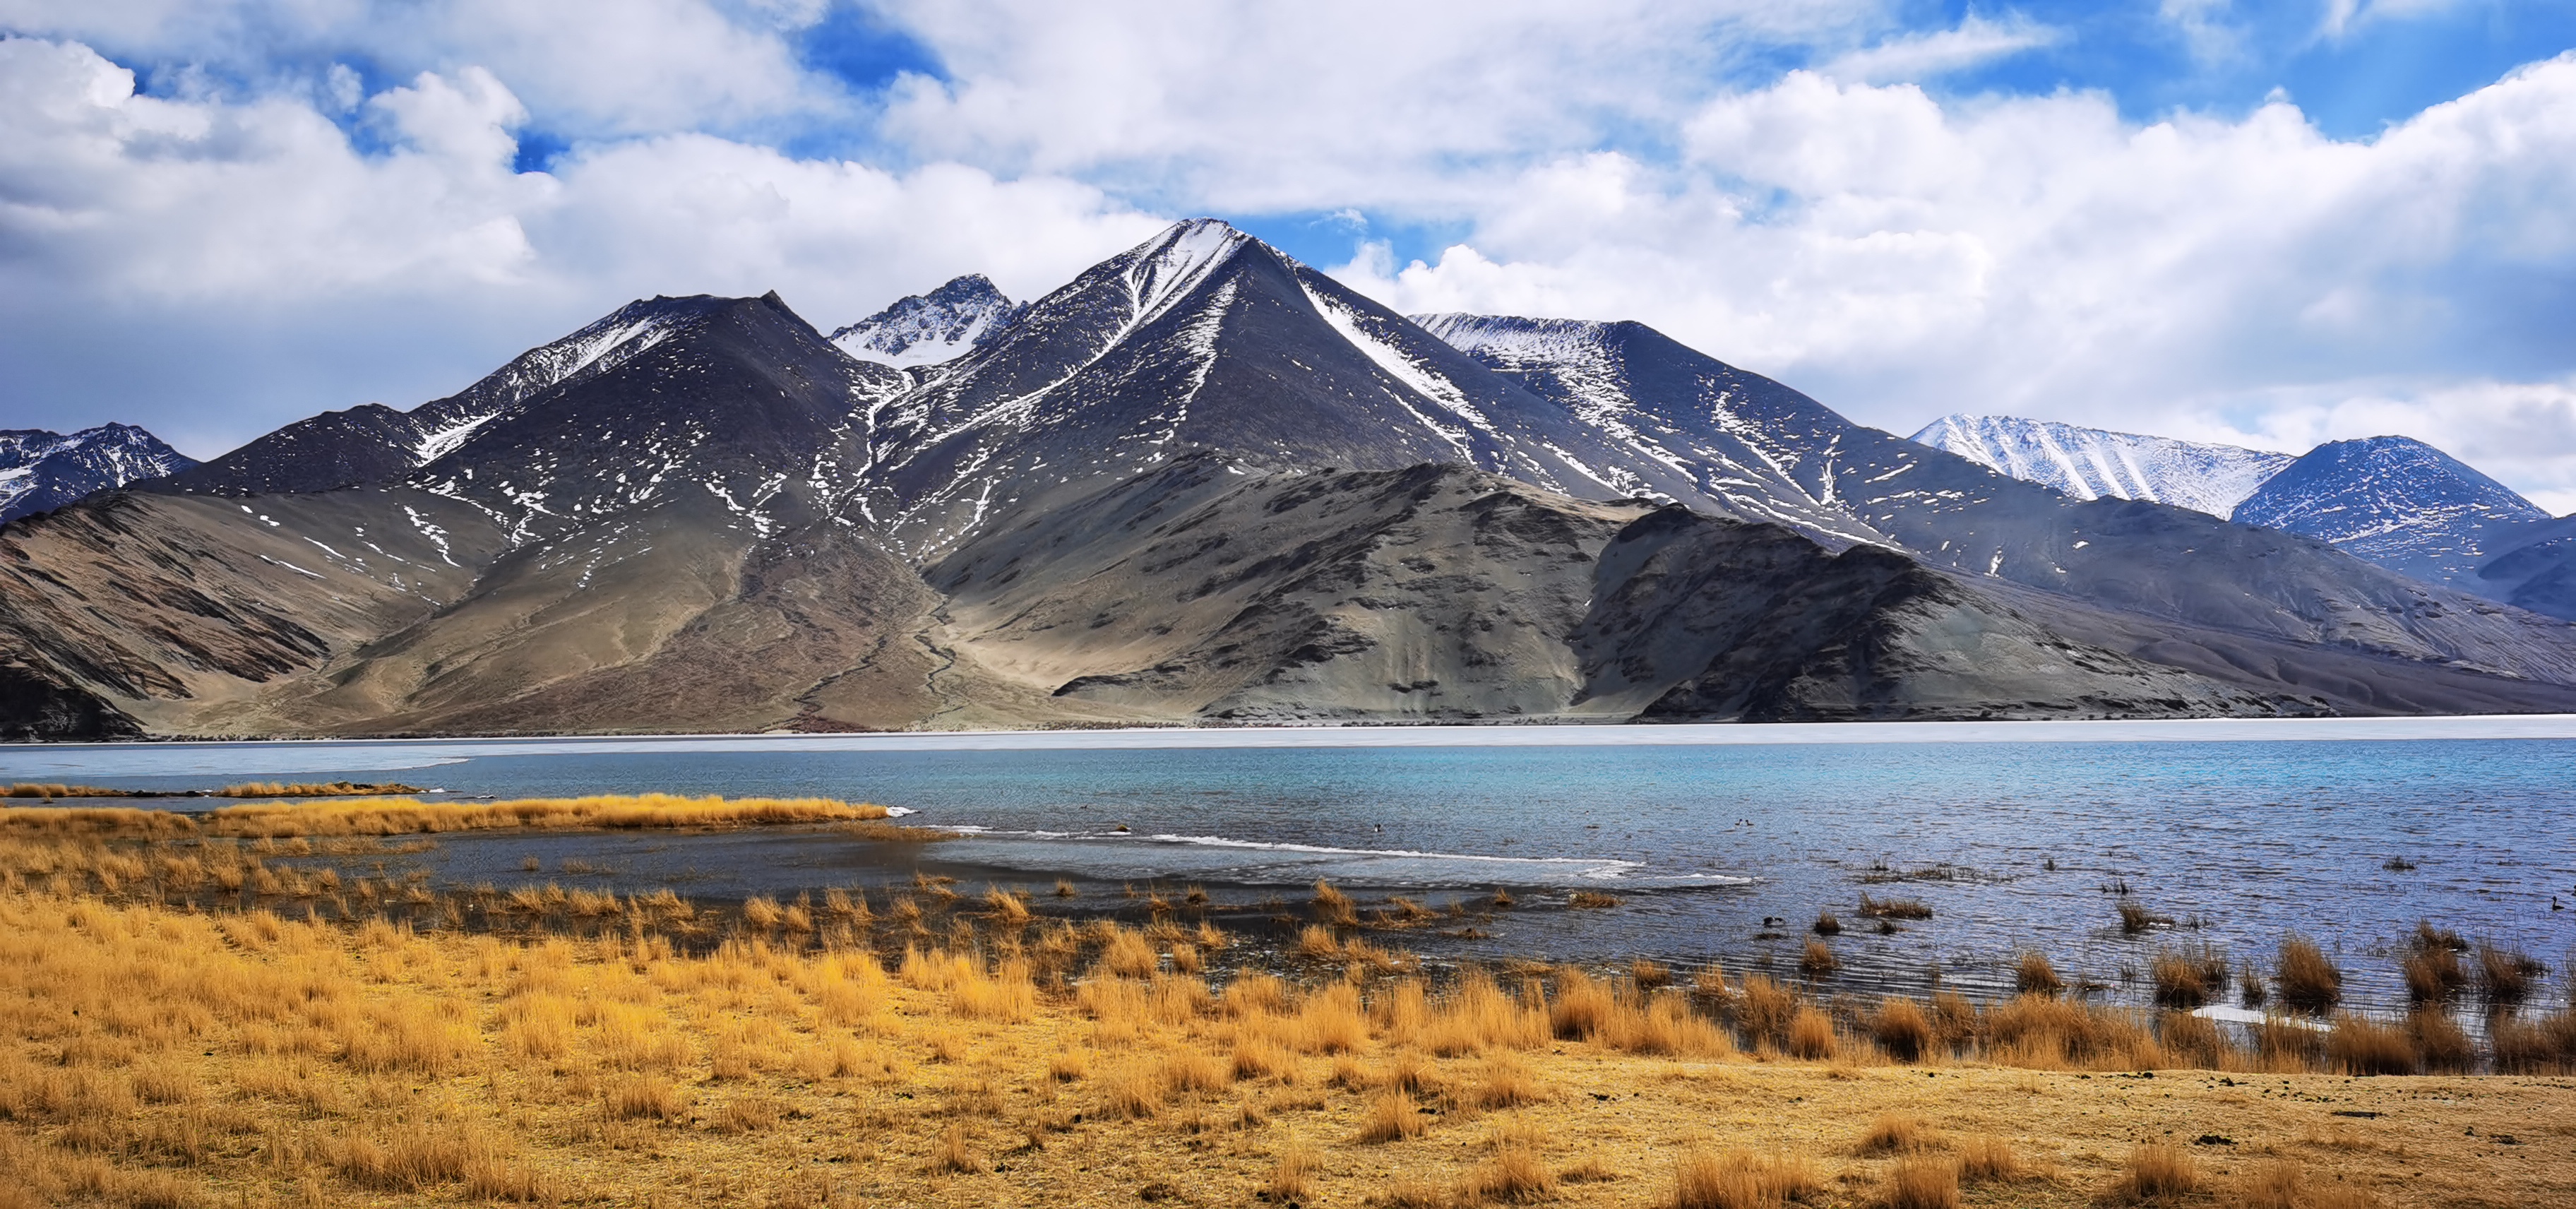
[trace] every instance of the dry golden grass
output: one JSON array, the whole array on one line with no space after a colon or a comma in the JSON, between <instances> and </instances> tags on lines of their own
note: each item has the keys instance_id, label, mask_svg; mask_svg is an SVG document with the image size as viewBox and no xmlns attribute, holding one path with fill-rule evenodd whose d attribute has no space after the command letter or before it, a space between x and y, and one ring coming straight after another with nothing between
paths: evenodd
<instances>
[{"instance_id":1,"label":"dry golden grass","mask_svg":"<svg viewBox=\"0 0 2576 1209\"><path fill-rule=\"evenodd\" d=\"M1865 892L1860 897L1859 915L1870 918L1919 920L1932 918L1934 913L1930 907L1918 900L1906 899L1875 899Z\"/></svg>"},{"instance_id":2,"label":"dry golden grass","mask_svg":"<svg viewBox=\"0 0 2576 1209\"><path fill-rule=\"evenodd\" d=\"M1929 1149L1941 1144L1938 1135L1915 1114L1903 1112L1888 1112L1875 1118L1855 1147L1855 1152L1865 1156L1878 1156Z\"/></svg>"},{"instance_id":3,"label":"dry golden grass","mask_svg":"<svg viewBox=\"0 0 2576 1209\"><path fill-rule=\"evenodd\" d=\"M2402 1075L2415 1073L2416 1062L2414 1046L2405 1030L2350 1014L2338 1014L2325 1043L2326 1059L2335 1070L2351 1075Z\"/></svg>"},{"instance_id":4,"label":"dry golden grass","mask_svg":"<svg viewBox=\"0 0 2576 1209\"><path fill-rule=\"evenodd\" d=\"M2024 1172L2017 1153L2009 1142L1993 1135L1981 1134L1964 1139L1959 1148L1959 1179L1971 1183L2004 1183L2020 1179Z\"/></svg>"},{"instance_id":5,"label":"dry golden grass","mask_svg":"<svg viewBox=\"0 0 2576 1209\"><path fill-rule=\"evenodd\" d=\"M1869 1024L1871 1034L1881 1048L1895 1061L1908 1063L1919 1061L1934 1051L1940 1043L1933 1023L1913 1000L1893 997L1884 1000Z\"/></svg>"},{"instance_id":6,"label":"dry golden grass","mask_svg":"<svg viewBox=\"0 0 2576 1209\"><path fill-rule=\"evenodd\" d=\"M515 828L549 830L730 827L828 822L868 822L887 818L886 807L826 799L735 799L649 794L482 802L464 801L427 802L407 797L365 797L341 800L268 802L221 808L200 817L140 808L0 808L0 834L84 834L141 837L196 835L263 838L398 835ZM945 832L875 823L883 838L944 839Z\"/></svg>"},{"instance_id":7,"label":"dry golden grass","mask_svg":"<svg viewBox=\"0 0 2576 1209\"><path fill-rule=\"evenodd\" d=\"M207 796L232 799L265 798L377 796L410 795L424 792L419 788L398 783L354 783L346 780L322 783L293 783L259 782L233 784L208 792Z\"/></svg>"},{"instance_id":8,"label":"dry golden grass","mask_svg":"<svg viewBox=\"0 0 2576 1209\"><path fill-rule=\"evenodd\" d=\"M2132 1149L2119 1178L2108 1191L2107 1198L2115 1202L2134 1204L2168 1202L2199 1192L2203 1186L2198 1164L2182 1145L2170 1142L2151 1142L2138 1145Z\"/></svg>"},{"instance_id":9,"label":"dry golden grass","mask_svg":"<svg viewBox=\"0 0 2576 1209\"><path fill-rule=\"evenodd\" d=\"M1811 1161L1804 1156L1739 1148L1716 1152L1693 1148L1682 1153L1676 1161L1675 1190L1667 1204L1673 1209L1779 1209L1794 1200L1802 1201L1822 1191L1823 1185Z\"/></svg>"},{"instance_id":10,"label":"dry golden grass","mask_svg":"<svg viewBox=\"0 0 2576 1209\"><path fill-rule=\"evenodd\" d=\"M1901 1157L1891 1165L1882 1188L1881 1199L1886 1209L1957 1209L1960 1203L1961 1162L1946 1156L1913 1154Z\"/></svg>"},{"instance_id":11,"label":"dry golden grass","mask_svg":"<svg viewBox=\"0 0 2576 1209\"><path fill-rule=\"evenodd\" d=\"M2274 986L2284 1004L2296 1011L2314 1014L2329 1012L2341 1002L2343 974L2311 939L2293 934L2280 943L2273 979Z\"/></svg>"},{"instance_id":12,"label":"dry golden grass","mask_svg":"<svg viewBox=\"0 0 2576 1209\"><path fill-rule=\"evenodd\" d=\"M1800 1006L1789 1023L1786 1049L1792 1056L1811 1061L1827 1060L1836 1056L1840 1048L1839 1039L1831 1017L1813 1006Z\"/></svg>"},{"instance_id":13,"label":"dry golden grass","mask_svg":"<svg viewBox=\"0 0 2576 1209\"><path fill-rule=\"evenodd\" d=\"M1157 961L1120 975L1099 958L1114 946L1154 947L1133 927L1005 926L971 896L868 940L850 929L860 897L775 905L779 926L762 930L654 893L584 917L563 901L538 918L493 911L508 934L101 901L96 890L58 895L30 863L103 869L180 853L250 866L248 849L121 850L72 836L53 855L0 851L0 1167L12 1175L0 1205L600 1203L1131 1205L1158 1180L1203 1204L1515 1203L1633 1205L1668 1195L1658 1176L1680 1154L1668 1198L1677 1205L1940 1204L1964 1182L1972 1202L2076 1207L2116 1187L2174 1196L2149 1155L2127 1174L2116 1156L2182 1122L2239 1141L2196 1157L2220 1204L2278 1156L2309 1163L2301 1206L2366 1205L2373 1189L2409 1203L2546 1203L2576 1181L2576 1161L2528 1123L2576 1118L2576 1091L2555 1078L2266 1074L2263 1042L2209 1051L2233 1081L2171 1069L2192 1043L2179 1019L2035 995L1980 1009L1955 995L1861 1005L1812 999L1757 975L1716 996L1550 967L1456 977L1235 974L1222 993ZM2527 1070L2576 1056L2576 1020L2557 1012L2500 1024L2500 1053ZM1886 1062L1925 1033L1959 1056L1921 1070ZM2428 1020L2394 1032L2420 1067L2445 1040ZM1864 1156L1856 1135L1885 1114L1911 1120ZM2324 1062L2331 1037L2283 1022ZM811 935L784 926L800 907L815 918ZM2159 1065L2154 1082L2104 1076ZM1942 1147L1922 1119L1957 1133Z\"/></svg>"},{"instance_id":14,"label":"dry golden grass","mask_svg":"<svg viewBox=\"0 0 2576 1209\"><path fill-rule=\"evenodd\" d=\"M1453 1203L1462 1206L1501 1204L1526 1204L1552 1198L1557 1191L1557 1177L1543 1159L1540 1133L1524 1122L1507 1122L1497 1128L1488 1145L1491 1154L1460 1180L1453 1194Z\"/></svg>"}]
</instances>

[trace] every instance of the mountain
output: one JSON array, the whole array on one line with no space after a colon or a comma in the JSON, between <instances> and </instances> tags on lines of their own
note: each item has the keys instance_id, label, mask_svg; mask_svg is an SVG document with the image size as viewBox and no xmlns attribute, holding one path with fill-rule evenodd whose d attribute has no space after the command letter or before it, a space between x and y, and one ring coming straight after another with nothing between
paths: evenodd
<instances>
[{"instance_id":1,"label":"mountain","mask_svg":"<svg viewBox=\"0 0 2576 1209\"><path fill-rule=\"evenodd\" d=\"M2576 515L2569 515L2513 532L2503 538L2504 548L2478 570L2478 577L2490 593L2524 609L2576 622Z\"/></svg>"},{"instance_id":2,"label":"mountain","mask_svg":"<svg viewBox=\"0 0 2576 1209\"><path fill-rule=\"evenodd\" d=\"M1456 463L1587 499L1655 496L1727 512L1727 500L1702 490L1696 468L1640 455L1631 443L1490 369L1417 325L1219 221L1195 219L1103 263L1037 301L996 339L931 371L918 388L864 417L838 460L865 481L855 505L862 517L915 559L932 561L1016 511L1042 509L1199 449L1224 452L1246 473L1289 467L1392 469L1428 462ZM1798 525L1842 542L1871 536L1839 511L1782 501Z\"/></svg>"},{"instance_id":3,"label":"mountain","mask_svg":"<svg viewBox=\"0 0 2576 1209\"><path fill-rule=\"evenodd\" d=\"M20 737L346 735L1113 725L1301 719L1463 721L2210 716L2576 710L2576 628L2374 568L2314 539L2143 501L2079 499L1848 421L1809 397L1631 324L1394 314L1223 223L1199 219L1100 263L942 361L899 368L851 356L773 296L644 300L519 358L458 394L411 409L357 408L291 424L204 466L0 529L0 733Z\"/></svg>"},{"instance_id":4,"label":"mountain","mask_svg":"<svg viewBox=\"0 0 2576 1209\"><path fill-rule=\"evenodd\" d=\"M373 403L290 424L211 461L154 485L157 490L194 493L312 492L395 481L456 451L487 425L504 419L538 395L609 371L677 335L694 330L743 301L695 296L637 301L572 334L530 350L458 394L404 412Z\"/></svg>"},{"instance_id":5,"label":"mountain","mask_svg":"<svg viewBox=\"0 0 2576 1209\"><path fill-rule=\"evenodd\" d=\"M185 470L197 464L142 428L112 422L66 435L43 430L0 430L0 525L23 516L58 508L100 491Z\"/></svg>"},{"instance_id":6,"label":"mountain","mask_svg":"<svg viewBox=\"0 0 2576 1209\"><path fill-rule=\"evenodd\" d=\"M2056 639L1973 590L1878 545L1830 551L1780 525L1748 523L1648 501L1586 502L1457 464L1240 476L1223 456L1195 453L1087 499L998 530L931 568L928 580L947 597L952 639L981 667L1097 709L1210 719L1800 720L2311 713L2318 703L2257 692Z\"/></svg>"},{"instance_id":7,"label":"mountain","mask_svg":"<svg viewBox=\"0 0 2576 1209\"><path fill-rule=\"evenodd\" d=\"M2054 488L2083 500L2107 497L2167 502L2251 525L2316 537L2376 565L2419 579L2486 595L2495 589L2480 569L2547 514L2499 483L2422 442L2396 436L2328 443L2299 457L2100 430L2022 418L1952 415L1929 424L1911 439L1967 458L2012 477Z\"/></svg>"},{"instance_id":8,"label":"mountain","mask_svg":"<svg viewBox=\"0 0 2576 1209\"><path fill-rule=\"evenodd\" d=\"M2367 564L2313 538L2232 524L2195 511L2141 501L2082 499L2000 474L1960 456L1858 425L1793 389L1692 350L1639 323L1428 316L1434 330L1450 332L1479 360L1549 398L1596 400L1679 461L1729 436L1815 507L1833 507L1931 566L2028 587L2154 623L2129 633L2124 652L2205 668L2234 663L2257 684L2297 685L2297 670L2247 644L2327 645L2421 665L2453 666L2542 683L2576 683L2576 648L2566 627Z\"/></svg>"},{"instance_id":9,"label":"mountain","mask_svg":"<svg viewBox=\"0 0 2576 1209\"><path fill-rule=\"evenodd\" d=\"M2402 437L2385 436L2321 444L2282 470L2233 510L2236 522L2318 537L2369 561L2429 582L2475 588L2478 569L2517 533L2549 519L2547 513L2496 481L2422 442Z\"/></svg>"},{"instance_id":10,"label":"mountain","mask_svg":"<svg viewBox=\"0 0 2576 1209\"><path fill-rule=\"evenodd\" d=\"M2017 417L1953 414L1936 420L1911 436L1913 441L1954 453L2011 477L2045 485L2084 501L2105 497L2165 503L2228 518L2237 504L2295 459L2289 455L2082 427Z\"/></svg>"},{"instance_id":11,"label":"mountain","mask_svg":"<svg viewBox=\"0 0 2576 1209\"><path fill-rule=\"evenodd\" d=\"M995 338L1027 309L1012 303L982 274L974 274L954 279L926 294L907 296L874 315L830 333L831 342L852 357L900 368L933 365L951 360Z\"/></svg>"}]
</instances>

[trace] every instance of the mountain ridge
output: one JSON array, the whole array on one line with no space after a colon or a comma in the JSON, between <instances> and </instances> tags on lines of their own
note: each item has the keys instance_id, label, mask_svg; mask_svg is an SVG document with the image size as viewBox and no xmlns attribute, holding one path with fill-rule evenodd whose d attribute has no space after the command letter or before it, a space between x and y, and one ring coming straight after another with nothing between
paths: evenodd
<instances>
[{"instance_id":1,"label":"mountain ridge","mask_svg":"<svg viewBox=\"0 0 2576 1209\"><path fill-rule=\"evenodd\" d=\"M0 523L65 506L95 493L162 477L197 465L144 428L113 422L66 434L40 429L0 430Z\"/></svg>"},{"instance_id":2,"label":"mountain ridge","mask_svg":"<svg viewBox=\"0 0 2576 1209\"><path fill-rule=\"evenodd\" d=\"M1254 722L2206 716L2576 709L2576 637L2567 625L2392 574L2313 539L2153 503L2078 499L1849 421L1818 401L1635 324L1396 314L1229 225L1193 219L1091 267L938 361L899 368L854 357L776 297L642 299L411 412L366 407L296 422L173 480L108 494L0 533L0 732L27 737L814 729Z\"/></svg>"},{"instance_id":3,"label":"mountain ridge","mask_svg":"<svg viewBox=\"0 0 2576 1209\"><path fill-rule=\"evenodd\" d=\"M1928 424L1908 439L1961 455L2006 475L2050 486L2082 500L2109 497L2167 503L2226 518L2267 480L2296 459L2291 455L2007 416L1979 416L1953 413Z\"/></svg>"}]
</instances>

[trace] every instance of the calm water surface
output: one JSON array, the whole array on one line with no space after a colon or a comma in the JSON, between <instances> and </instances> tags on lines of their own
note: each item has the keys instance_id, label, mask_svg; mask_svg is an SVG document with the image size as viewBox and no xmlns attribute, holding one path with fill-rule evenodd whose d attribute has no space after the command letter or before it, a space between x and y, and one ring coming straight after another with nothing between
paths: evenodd
<instances>
[{"instance_id":1,"label":"calm water surface","mask_svg":"<svg viewBox=\"0 0 2576 1209\"><path fill-rule=\"evenodd\" d=\"M860 798L918 811L909 821L965 830L966 838L927 847L869 845L821 829L691 836L457 837L422 857L447 881L518 883L526 856L555 871L568 856L615 870L609 881L719 898L908 879L916 866L980 884L1045 887L1066 876L1092 900L1124 883L1202 884L1223 901L1293 900L1318 877L1372 896L1400 893L1442 901L1507 887L1520 902L1473 939L1410 935L1401 942L1433 955L1792 963L1818 910L1842 912L1851 930L1834 941L1856 986L1999 985L2019 948L2039 946L2066 969L2121 987L2163 944L2212 945L2259 960L2290 929L2315 935L2351 968L2361 1002L2398 1001L2392 946L2419 919L2514 944L2563 967L2576 927L2576 738L2237 739L2314 731L2164 731L2191 737L2121 742L1744 742L1741 727L1722 744L1558 745L1537 734L1505 746L1346 746L896 749L897 740L560 743L249 744L0 749L0 779L76 780L138 788L201 786L250 776L376 774L465 794L506 796L649 791ZM1921 899L1935 916L1881 936L1850 917L1862 893ZM2133 939L2118 929L2120 888L2177 926ZM1565 895L1588 887L1625 900L1614 910L1564 910Z\"/></svg>"}]
</instances>

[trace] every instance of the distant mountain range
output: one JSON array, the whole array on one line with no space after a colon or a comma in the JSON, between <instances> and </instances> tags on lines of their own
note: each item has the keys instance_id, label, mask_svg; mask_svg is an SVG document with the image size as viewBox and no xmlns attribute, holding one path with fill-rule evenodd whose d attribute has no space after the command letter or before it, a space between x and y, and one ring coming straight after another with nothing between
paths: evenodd
<instances>
[{"instance_id":1,"label":"distant mountain range","mask_svg":"<svg viewBox=\"0 0 2576 1209\"><path fill-rule=\"evenodd\" d=\"M197 465L142 428L112 423L65 435L43 430L0 430L0 523L70 504L96 492L170 474Z\"/></svg>"},{"instance_id":2,"label":"distant mountain range","mask_svg":"<svg viewBox=\"0 0 2576 1209\"><path fill-rule=\"evenodd\" d=\"M2428 582L2444 584L2564 618L2576 619L2544 574L2488 571L2505 556L2542 539L2549 514L2505 486L2422 441L2390 436L2326 443L2299 457L2011 417L1952 415L1928 425L1912 438L2021 479L2050 486L2081 498L2119 498L2172 503L2246 524L2316 537L2375 564ZM2535 566L2550 560L2545 553L2524 554L2513 566Z\"/></svg>"},{"instance_id":3,"label":"distant mountain range","mask_svg":"<svg viewBox=\"0 0 2576 1209\"><path fill-rule=\"evenodd\" d=\"M967 277L826 336L776 298L653 298L523 355L459 394L406 411L370 406L298 421L211 462L0 529L0 731L23 737L775 730L1307 720L1600 721L2224 716L2576 710L2576 626L2380 568L2315 538L2163 504L2056 490L1849 421L1808 397L1634 324L1394 313L1220 221L1183 222L1025 305Z\"/></svg>"}]
</instances>

